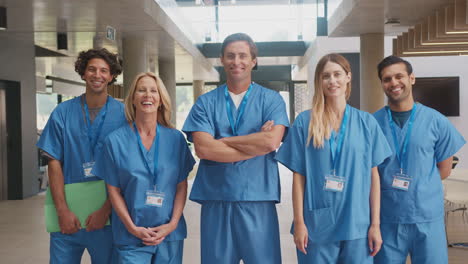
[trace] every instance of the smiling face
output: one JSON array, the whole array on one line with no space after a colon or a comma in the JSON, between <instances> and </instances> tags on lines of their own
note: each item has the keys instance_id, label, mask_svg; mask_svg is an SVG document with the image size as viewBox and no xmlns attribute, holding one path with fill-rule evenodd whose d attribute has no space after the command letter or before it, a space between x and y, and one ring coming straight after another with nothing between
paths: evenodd
<instances>
[{"instance_id":1,"label":"smiling face","mask_svg":"<svg viewBox=\"0 0 468 264\"><path fill-rule=\"evenodd\" d=\"M329 61L325 65L323 70L321 74L321 85L323 93L326 98L338 98L342 97L346 99L346 92L348 88L348 85L351 80L351 74L346 72L339 64Z\"/></svg>"},{"instance_id":2,"label":"smiling face","mask_svg":"<svg viewBox=\"0 0 468 264\"><path fill-rule=\"evenodd\" d=\"M148 76L144 76L137 83L135 91L133 95L133 105L135 108L135 115L137 116L143 114L157 113L160 102L160 97L156 81L152 78Z\"/></svg>"},{"instance_id":3,"label":"smiling face","mask_svg":"<svg viewBox=\"0 0 468 264\"><path fill-rule=\"evenodd\" d=\"M221 58L220 58L225 70L226 74L227 80L234 81L243 81L247 79L250 81L251 77L251 73L253 68L256 64L256 60L252 57L249 45L246 41L236 41L227 45Z\"/></svg>"},{"instance_id":4,"label":"smiling face","mask_svg":"<svg viewBox=\"0 0 468 264\"><path fill-rule=\"evenodd\" d=\"M406 67L404 63L398 63L385 67L381 72L381 82L384 92L387 96L390 104L398 105L404 103L411 102L413 101L412 90L412 86L415 82L415 78L414 74L408 74Z\"/></svg>"},{"instance_id":5,"label":"smiling face","mask_svg":"<svg viewBox=\"0 0 468 264\"><path fill-rule=\"evenodd\" d=\"M113 77L110 71L110 67L105 60L98 58L94 58L89 60L84 73L82 77L86 84L86 91L91 93L100 94L107 91L108 83L112 81Z\"/></svg>"}]
</instances>

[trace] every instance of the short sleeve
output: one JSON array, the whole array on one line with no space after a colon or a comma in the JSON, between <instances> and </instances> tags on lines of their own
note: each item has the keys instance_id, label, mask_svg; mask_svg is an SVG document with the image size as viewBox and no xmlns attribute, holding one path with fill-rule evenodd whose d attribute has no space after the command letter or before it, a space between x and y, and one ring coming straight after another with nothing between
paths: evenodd
<instances>
[{"instance_id":1,"label":"short sleeve","mask_svg":"<svg viewBox=\"0 0 468 264\"><path fill-rule=\"evenodd\" d=\"M262 120L265 122L269 120L273 120L275 125L284 125L285 127L289 127L289 120L287 115L285 103L283 99L279 93L274 91L270 101L268 105L265 109L264 111L265 120Z\"/></svg>"},{"instance_id":2,"label":"short sleeve","mask_svg":"<svg viewBox=\"0 0 468 264\"><path fill-rule=\"evenodd\" d=\"M298 118L294 123L280 148L279 149L275 157L276 160L281 163L289 169L302 175L306 175L305 153L306 147L306 139L304 135L304 130L309 128L304 125L301 118Z\"/></svg>"},{"instance_id":3,"label":"short sleeve","mask_svg":"<svg viewBox=\"0 0 468 264\"><path fill-rule=\"evenodd\" d=\"M45 127L37 144L37 147L43 151L49 154L49 156L55 159L63 162L64 142L64 131L65 121L63 117L62 111L60 111L58 107L52 113Z\"/></svg>"},{"instance_id":4,"label":"short sleeve","mask_svg":"<svg viewBox=\"0 0 468 264\"><path fill-rule=\"evenodd\" d=\"M195 161L193 157L186 141L182 134L179 133L180 147L180 156L179 154L181 164L179 166L180 170L179 171L178 183L184 181L192 170L195 163Z\"/></svg>"},{"instance_id":5,"label":"short sleeve","mask_svg":"<svg viewBox=\"0 0 468 264\"><path fill-rule=\"evenodd\" d=\"M454 155L466 142L463 137L450 122L447 118L442 116L437 119L437 128L438 137L435 146L435 153L436 161L440 162Z\"/></svg>"},{"instance_id":6,"label":"short sleeve","mask_svg":"<svg viewBox=\"0 0 468 264\"><path fill-rule=\"evenodd\" d=\"M109 138L107 138L100 153L97 157L93 168L92 173L99 178L103 179L106 183L115 187L120 188L120 185L118 177L118 170L116 161L114 155L112 151L112 146Z\"/></svg>"},{"instance_id":7,"label":"short sleeve","mask_svg":"<svg viewBox=\"0 0 468 264\"><path fill-rule=\"evenodd\" d=\"M371 168L375 167L383 163L386 159L392 155L392 151L390 147L386 138L377 122L373 116L369 115L370 116L369 120L369 124L371 132L371 138L372 140L371 145L372 157Z\"/></svg>"},{"instance_id":8,"label":"short sleeve","mask_svg":"<svg viewBox=\"0 0 468 264\"><path fill-rule=\"evenodd\" d=\"M215 132L213 123L208 114L208 110L204 102L203 97L200 97L192 108L185 122L182 130L186 133L187 139L193 143L192 132L204 132L208 133L214 137Z\"/></svg>"}]
</instances>

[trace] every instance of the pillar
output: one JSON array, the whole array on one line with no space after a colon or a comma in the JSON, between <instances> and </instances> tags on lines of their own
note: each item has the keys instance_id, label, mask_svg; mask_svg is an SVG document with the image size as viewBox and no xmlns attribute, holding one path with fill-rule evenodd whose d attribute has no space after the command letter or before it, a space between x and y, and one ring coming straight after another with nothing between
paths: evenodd
<instances>
[{"instance_id":1,"label":"pillar","mask_svg":"<svg viewBox=\"0 0 468 264\"><path fill-rule=\"evenodd\" d=\"M193 80L193 92L194 104L200 95L201 96L204 92L204 84L205 84L204 80Z\"/></svg>"},{"instance_id":2,"label":"pillar","mask_svg":"<svg viewBox=\"0 0 468 264\"><path fill-rule=\"evenodd\" d=\"M161 60L160 58L159 63L159 75L165 86L167 90L171 100L172 104L172 116L171 121L175 126L176 124L176 87L175 64L175 59L169 60L171 59L165 60L167 59Z\"/></svg>"},{"instance_id":3,"label":"pillar","mask_svg":"<svg viewBox=\"0 0 468 264\"><path fill-rule=\"evenodd\" d=\"M384 56L384 34L380 33L368 33L360 36L360 89L360 109L372 113L384 106L384 100L385 96L381 87L381 83L378 77L377 70L377 66Z\"/></svg>"},{"instance_id":4,"label":"pillar","mask_svg":"<svg viewBox=\"0 0 468 264\"><path fill-rule=\"evenodd\" d=\"M146 47L144 38L140 37L125 37L122 42L123 56L123 75L124 95L126 96L134 79L139 73L148 71L147 54Z\"/></svg>"}]
</instances>

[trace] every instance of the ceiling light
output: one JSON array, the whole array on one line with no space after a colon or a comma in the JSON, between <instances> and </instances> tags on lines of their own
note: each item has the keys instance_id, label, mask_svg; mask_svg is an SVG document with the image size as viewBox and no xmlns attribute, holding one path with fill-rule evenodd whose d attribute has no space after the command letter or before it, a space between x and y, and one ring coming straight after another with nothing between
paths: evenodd
<instances>
[{"instance_id":1,"label":"ceiling light","mask_svg":"<svg viewBox=\"0 0 468 264\"><path fill-rule=\"evenodd\" d=\"M385 22L386 25L400 25L400 19L396 18L388 18Z\"/></svg>"},{"instance_id":2,"label":"ceiling light","mask_svg":"<svg viewBox=\"0 0 468 264\"><path fill-rule=\"evenodd\" d=\"M6 30L7 28L7 12L6 7L2 7L4 6L0 7L0 30Z\"/></svg>"},{"instance_id":3,"label":"ceiling light","mask_svg":"<svg viewBox=\"0 0 468 264\"><path fill-rule=\"evenodd\" d=\"M406 51L402 53L406 55L419 54L458 54L467 53L468 51L468 50L448 50L444 51L414 51L412 52Z\"/></svg>"},{"instance_id":4,"label":"ceiling light","mask_svg":"<svg viewBox=\"0 0 468 264\"><path fill-rule=\"evenodd\" d=\"M468 42L424 42L420 44L424 46L439 45L468 45Z\"/></svg>"},{"instance_id":5,"label":"ceiling light","mask_svg":"<svg viewBox=\"0 0 468 264\"><path fill-rule=\"evenodd\" d=\"M447 31L446 34L468 34L468 31Z\"/></svg>"}]
</instances>

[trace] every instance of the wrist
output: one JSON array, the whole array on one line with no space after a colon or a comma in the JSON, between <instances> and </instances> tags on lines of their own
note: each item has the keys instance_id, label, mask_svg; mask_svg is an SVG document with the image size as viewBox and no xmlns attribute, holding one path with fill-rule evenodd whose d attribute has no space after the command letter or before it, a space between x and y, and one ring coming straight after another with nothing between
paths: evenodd
<instances>
[{"instance_id":1,"label":"wrist","mask_svg":"<svg viewBox=\"0 0 468 264\"><path fill-rule=\"evenodd\" d=\"M60 207L56 207L57 215L60 215L58 216L66 214L70 212L69 208L67 206L64 206Z\"/></svg>"},{"instance_id":2,"label":"wrist","mask_svg":"<svg viewBox=\"0 0 468 264\"><path fill-rule=\"evenodd\" d=\"M305 225L305 223L303 219L294 219L293 222L295 226L300 226Z\"/></svg>"},{"instance_id":3,"label":"wrist","mask_svg":"<svg viewBox=\"0 0 468 264\"><path fill-rule=\"evenodd\" d=\"M108 217L110 216L111 212L111 208L109 207L103 207L99 209L101 212L103 214Z\"/></svg>"},{"instance_id":4,"label":"wrist","mask_svg":"<svg viewBox=\"0 0 468 264\"><path fill-rule=\"evenodd\" d=\"M178 220L171 220L168 224L172 230L175 230L176 229L178 224Z\"/></svg>"},{"instance_id":5,"label":"wrist","mask_svg":"<svg viewBox=\"0 0 468 264\"><path fill-rule=\"evenodd\" d=\"M137 226L132 223L133 224L131 224L127 226L126 227L128 232L135 236L138 236L136 235L137 231Z\"/></svg>"}]
</instances>

